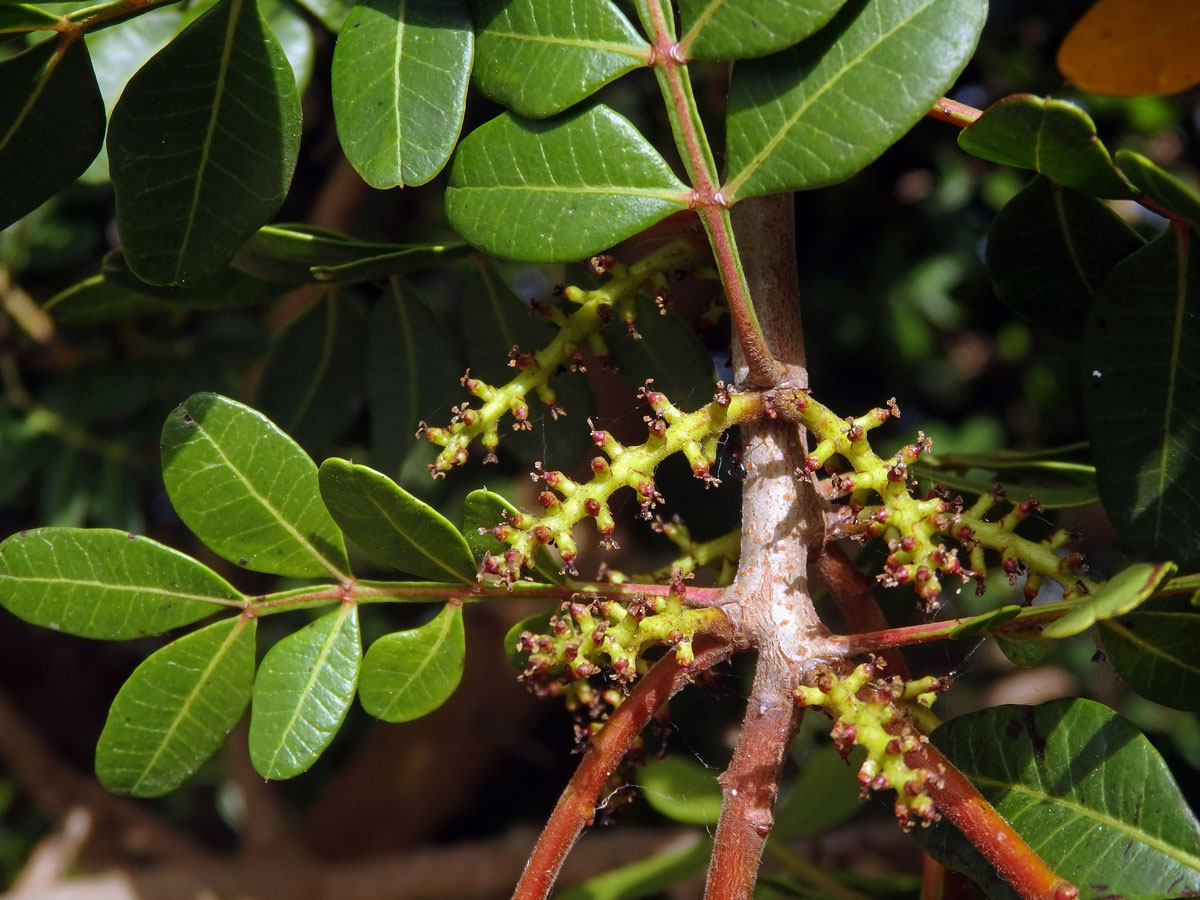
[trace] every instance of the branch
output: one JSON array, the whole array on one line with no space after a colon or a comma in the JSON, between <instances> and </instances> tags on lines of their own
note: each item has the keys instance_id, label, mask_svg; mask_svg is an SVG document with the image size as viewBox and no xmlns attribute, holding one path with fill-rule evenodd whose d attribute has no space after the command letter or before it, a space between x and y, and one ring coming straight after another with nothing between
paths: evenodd
<instances>
[{"instance_id":1,"label":"branch","mask_svg":"<svg viewBox=\"0 0 1200 900\"><path fill-rule=\"evenodd\" d=\"M837 544L828 544L815 556L814 563L817 574L824 583L851 631L856 632L881 632L889 626L874 596L872 581L858 569ZM880 648L879 656L886 661L890 673L907 680L909 676L908 668L900 652L893 648Z\"/></svg>"},{"instance_id":2,"label":"branch","mask_svg":"<svg viewBox=\"0 0 1200 900\"><path fill-rule=\"evenodd\" d=\"M969 126L982 115L982 111L943 97L934 106L926 115L932 118L961 127Z\"/></svg>"},{"instance_id":3,"label":"branch","mask_svg":"<svg viewBox=\"0 0 1200 900\"><path fill-rule=\"evenodd\" d=\"M950 820L1012 886L1024 900L1076 900L1078 889L1054 873L953 764L931 744L926 742L905 754L905 763L916 769L927 769L938 774L938 778L929 780L927 789L940 813Z\"/></svg>"},{"instance_id":4,"label":"branch","mask_svg":"<svg viewBox=\"0 0 1200 900\"><path fill-rule=\"evenodd\" d=\"M513 900L541 900L548 897L568 853L585 826L592 823L598 798L613 771L650 719L665 702L701 672L726 658L734 647L728 636L698 640L693 665L681 668L672 652L661 659L638 683L591 742L580 764L556 805L529 859L513 895Z\"/></svg>"}]
</instances>

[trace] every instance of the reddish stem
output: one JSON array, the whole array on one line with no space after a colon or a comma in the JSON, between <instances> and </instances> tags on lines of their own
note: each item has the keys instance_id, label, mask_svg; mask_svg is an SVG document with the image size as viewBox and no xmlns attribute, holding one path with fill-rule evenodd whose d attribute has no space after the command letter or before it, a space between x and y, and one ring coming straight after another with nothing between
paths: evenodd
<instances>
[{"instance_id":1,"label":"reddish stem","mask_svg":"<svg viewBox=\"0 0 1200 900\"><path fill-rule=\"evenodd\" d=\"M883 633L889 626L874 596L872 581L855 566L839 545L827 543L821 552L816 554L814 560L816 570L852 632L870 632ZM890 672L907 680L909 676L907 665L898 649L880 647L879 656L886 662Z\"/></svg>"},{"instance_id":2,"label":"reddish stem","mask_svg":"<svg viewBox=\"0 0 1200 900\"><path fill-rule=\"evenodd\" d=\"M589 745L575 773L564 790L535 846L513 895L513 900L541 900L548 897L566 856L584 828L593 821L597 800L612 773L649 720L665 702L701 672L726 658L734 647L726 634L718 638L700 638L696 642L694 663L688 667L679 666L672 652L660 660L637 684Z\"/></svg>"},{"instance_id":3,"label":"reddish stem","mask_svg":"<svg viewBox=\"0 0 1200 900\"><path fill-rule=\"evenodd\" d=\"M950 632L959 625L971 622L976 616L944 620L917 625L849 635L833 637L844 645L848 656L874 652L880 654L889 649L950 638ZM1044 622L1058 618L1065 612L1067 604L1059 604L1057 609L1044 611L1033 607L1012 620L986 631L991 634L1028 629Z\"/></svg>"},{"instance_id":4,"label":"reddish stem","mask_svg":"<svg viewBox=\"0 0 1200 900\"><path fill-rule=\"evenodd\" d=\"M1079 894L1077 888L1053 872L959 770L930 743L924 743L918 749L905 754L905 762L914 768L925 768L938 773L939 779L928 786L928 790L941 814L952 822L1024 900L1075 900Z\"/></svg>"},{"instance_id":5,"label":"reddish stem","mask_svg":"<svg viewBox=\"0 0 1200 900\"><path fill-rule=\"evenodd\" d=\"M785 686L781 698L779 687L789 683L788 669L778 667L770 655L760 653L754 684L739 739L729 766L719 779L723 790L723 799L706 886L705 900L749 900L753 895L763 852L774 821L773 813L786 754L804 711L787 700L790 694Z\"/></svg>"},{"instance_id":6,"label":"reddish stem","mask_svg":"<svg viewBox=\"0 0 1200 900\"><path fill-rule=\"evenodd\" d=\"M981 110L971 107L943 97L936 102L931 110L927 113L929 117L961 127L969 126L977 120L982 114Z\"/></svg>"}]
</instances>

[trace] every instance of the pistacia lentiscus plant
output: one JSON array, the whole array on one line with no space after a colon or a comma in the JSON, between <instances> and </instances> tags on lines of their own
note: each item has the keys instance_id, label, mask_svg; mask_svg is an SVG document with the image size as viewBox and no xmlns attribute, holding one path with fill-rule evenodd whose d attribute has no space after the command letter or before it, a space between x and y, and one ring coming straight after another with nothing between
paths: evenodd
<instances>
[{"instance_id":1,"label":"pistacia lentiscus plant","mask_svg":"<svg viewBox=\"0 0 1200 900\"><path fill-rule=\"evenodd\" d=\"M1166 898L1200 893L1200 826L1148 738L1105 706L1081 697L981 709L940 723L931 706L954 682L948 671L910 672L900 648L930 641L992 641L1019 665L1039 662L1050 644L1094 629L1108 659L1131 689L1163 706L1200 711L1200 617L1185 601L1200 585L1198 425L1200 194L1132 149L1110 154L1080 106L1030 95L1009 96L982 112L948 98L988 19L982 0L363 0L352 7L280 0L115 0L98 6L0 4L0 221L13 248L84 179L112 185L118 244L91 275L37 306L0 270L6 313L26 334L0 358L10 407L3 438L38 472L46 439L66 441L124 472L131 445L101 436L104 407L66 416L42 395L61 329L150 320L165 349L240 305L270 303L278 329L257 376L257 410L223 395L245 381L214 361L163 381L143 365L143 407L162 383L182 393L159 438L163 485L178 518L208 549L213 567L134 531L131 510L96 529L65 513L0 543L0 605L30 623L84 637L124 641L213 620L159 648L137 667L114 701L95 754L98 779L112 791L150 798L179 788L213 753L249 708L249 757L265 779L290 779L311 767L334 739L353 701L389 723L432 712L457 688L465 658L464 612L473 604L541 600L546 611L514 626L507 640L529 686L576 711L583 757L531 854L514 897L548 897L567 852L609 792L616 769L672 695L736 653L754 656L742 730L723 775L697 789L720 793L705 897L750 898L765 850L782 867L759 890L807 897L872 897L853 872L824 872L789 849L808 815L832 827L851 813L816 812L806 772L776 809L789 748L810 707L831 718L832 754L853 760L862 793L882 792L929 857L919 895L1070 900L1077 897ZM919 430L886 451L904 400L879 376L876 409L853 416L825 405L844 372L809 373L801 324L792 195L851 179L928 115L968 154L1030 174L995 217L985 257L999 299L1059 339L1077 342L1087 450L942 455ZM271 224L281 209L302 208L291 185L302 141L301 89L313 77L313 27L330 42L331 121L356 183L381 189L427 184L449 223L408 244L360 240L319 222ZM740 440L741 519L701 541L672 512L659 467L679 456L705 489L731 477L726 441ZM1072 530L1049 525L1051 512L1098 498L1130 556L1091 569ZM689 876L700 859L667 853L581 889L635 897ZM510 448L533 465L534 491L446 493L461 466L500 462ZM723 378L670 303L689 294L711 298L705 321L727 321L732 365ZM624 400L640 426L611 428L591 410L587 379L611 367L643 386ZM677 547L674 560L612 556L596 581L579 574L631 531L630 509ZM380 635L362 652L362 606L425 603L425 624ZM528 305L506 292L522 276L549 272L564 283ZM460 294L469 370L440 315L449 294ZM259 621L285 612L299 622L258 657ZM503 109L460 137L471 88ZM921 610L920 623L890 628L874 589L890 587L888 606ZM1154 233L1127 225L1112 201L1163 216ZM659 793L676 794L687 764L646 771ZM662 102L649 111L623 86L640 75ZM934 615L964 591L981 597L960 617ZM305 448L360 447L316 466ZM149 49L116 65L110 46L124 40ZM371 438L351 429L366 398ZM143 421L131 400L121 414L134 431ZM517 274L496 259L546 265ZM857 563L845 543L867 545Z\"/></svg>"}]
</instances>

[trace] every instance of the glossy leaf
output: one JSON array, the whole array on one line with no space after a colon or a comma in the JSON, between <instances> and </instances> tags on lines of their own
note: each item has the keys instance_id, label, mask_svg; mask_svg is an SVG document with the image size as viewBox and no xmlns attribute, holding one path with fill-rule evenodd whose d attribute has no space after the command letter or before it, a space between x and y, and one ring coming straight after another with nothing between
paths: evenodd
<instances>
[{"instance_id":1,"label":"glossy leaf","mask_svg":"<svg viewBox=\"0 0 1200 900\"><path fill-rule=\"evenodd\" d=\"M1043 627L1042 633L1045 638L1063 638L1082 632L1098 621L1124 615L1146 601L1162 582L1178 569L1173 563L1154 563L1144 562L1130 566L1108 580L1098 590L1061 618Z\"/></svg>"},{"instance_id":2,"label":"glossy leaf","mask_svg":"<svg viewBox=\"0 0 1200 900\"><path fill-rule=\"evenodd\" d=\"M132 639L157 634L202 619L226 607L240 604L243 596L213 571L197 561L152 540L112 529L49 528L18 532L0 543L0 604L23 620L43 627L84 637L112 640Z\"/></svg>"},{"instance_id":3,"label":"glossy leaf","mask_svg":"<svg viewBox=\"0 0 1200 900\"><path fill-rule=\"evenodd\" d=\"M81 175L101 149L105 132L105 111L87 48L81 40L64 45L59 38L50 38L0 63L0 230L29 213ZM71 139L63 140L63 123L70 123Z\"/></svg>"},{"instance_id":4,"label":"glossy leaf","mask_svg":"<svg viewBox=\"0 0 1200 900\"><path fill-rule=\"evenodd\" d=\"M689 192L658 153L628 121L607 107L595 106L551 121L529 121L506 113L481 126L460 143L451 170L445 205L451 224L469 243L500 257L544 262L576 260L599 252L687 206Z\"/></svg>"},{"instance_id":5,"label":"glossy leaf","mask_svg":"<svg viewBox=\"0 0 1200 900\"><path fill-rule=\"evenodd\" d=\"M457 342L445 340L445 328L399 279L391 279L383 296L370 313L367 347L367 400L371 423L372 461L381 471L395 472L413 447L423 441L415 435L421 421L433 422L445 409L445 391L464 375L465 367Z\"/></svg>"},{"instance_id":6,"label":"glossy leaf","mask_svg":"<svg viewBox=\"0 0 1200 900\"><path fill-rule=\"evenodd\" d=\"M508 548L490 534L490 530L507 517L516 516L519 511L502 496L485 489L479 489L468 494L463 503L463 534L477 562L481 562L487 555L502 556ZM549 583L563 583L564 577L560 571L561 567L554 562L548 551L543 547L538 552L533 571L539 580Z\"/></svg>"},{"instance_id":7,"label":"glossy leaf","mask_svg":"<svg viewBox=\"0 0 1200 900\"><path fill-rule=\"evenodd\" d=\"M1135 728L1103 705L1087 700L1067 699L1036 706L1001 706L955 718L931 734L932 741L971 781L1058 875L1082 888L1081 897L1119 896L1127 900L1160 900L1200 889L1200 828L1159 754ZM956 830L943 821L917 835L935 856L953 868L969 872L991 898L1016 897L998 875Z\"/></svg>"},{"instance_id":8,"label":"glossy leaf","mask_svg":"<svg viewBox=\"0 0 1200 900\"><path fill-rule=\"evenodd\" d=\"M664 392L671 401L682 409L698 408L711 399L715 385L715 369L712 356L700 341L691 327L671 310L663 316L653 302L640 296L636 305L636 327L641 339L631 339L623 322L614 322L604 333L611 360L625 377L635 384L640 384L650 377L654 379L655 389Z\"/></svg>"},{"instance_id":9,"label":"glossy leaf","mask_svg":"<svg viewBox=\"0 0 1200 900\"><path fill-rule=\"evenodd\" d=\"M1114 265L1144 245L1144 240L1102 201L1038 177L1012 198L997 216L989 234L986 251L989 274L999 299L1025 319L1063 338L1076 339L1082 335L1088 307Z\"/></svg>"},{"instance_id":10,"label":"glossy leaf","mask_svg":"<svg viewBox=\"0 0 1200 900\"><path fill-rule=\"evenodd\" d=\"M1200 524L1195 517L1195 498L1200 495L1200 449L1200 305L1200 253L1194 233L1169 231L1114 267L1097 297L1087 324L1083 349L1084 410L1101 496L1108 514L1121 537L1147 558L1172 559L1184 567L1200 557Z\"/></svg>"},{"instance_id":11,"label":"glossy leaf","mask_svg":"<svg viewBox=\"0 0 1200 900\"><path fill-rule=\"evenodd\" d=\"M1194 613L1138 611L1117 620L1104 621L1099 631L1106 657L1129 687L1148 699L1170 707L1200 713L1200 661L1196 652L1200 644L1200 615Z\"/></svg>"},{"instance_id":12,"label":"glossy leaf","mask_svg":"<svg viewBox=\"0 0 1200 900\"><path fill-rule=\"evenodd\" d=\"M526 117L543 118L563 111L630 70L649 64L650 47L611 0L557 0L549 4L538 0L470 0L478 34L478 44L473 83L482 93Z\"/></svg>"},{"instance_id":13,"label":"glossy leaf","mask_svg":"<svg viewBox=\"0 0 1200 900\"><path fill-rule=\"evenodd\" d=\"M683 33L680 39L682 52L689 58L717 60L739 59L762 56L785 49L814 34L827 23L844 4L846 0L680 0L679 5Z\"/></svg>"},{"instance_id":14,"label":"glossy leaf","mask_svg":"<svg viewBox=\"0 0 1200 900\"><path fill-rule=\"evenodd\" d=\"M118 224L130 268L143 280L158 284L185 284L223 270L241 244L276 213L287 191L298 152L300 123L299 100L290 64L252 0L220 0L138 71L128 84L111 117L108 142L111 174L116 193Z\"/></svg>"},{"instance_id":15,"label":"glossy leaf","mask_svg":"<svg viewBox=\"0 0 1200 900\"><path fill-rule=\"evenodd\" d=\"M235 617L214 624L179 639L157 651L138 666L115 697L97 747L96 770L101 783L110 791L141 797L162 796L185 782L221 745L249 705L254 678L256 619Z\"/></svg>"},{"instance_id":16,"label":"glossy leaf","mask_svg":"<svg viewBox=\"0 0 1200 900\"><path fill-rule=\"evenodd\" d=\"M330 293L314 303L275 337L264 365L255 401L263 413L300 444L313 450L326 448L340 437L345 429L358 415L363 403L366 377L364 367L355 363L368 339L366 315L360 304L351 296Z\"/></svg>"},{"instance_id":17,"label":"glossy leaf","mask_svg":"<svg viewBox=\"0 0 1200 900\"><path fill-rule=\"evenodd\" d=\"M1190 0L1157 0L1149 5L1139 0L1097 0L1073 27L1058 50L1057 63L1061 73L1083 91L1109 96L1129 97L1150 94L1168 94L1184 90L1200 82L1200 61L1194 51L1200 40L1200 9Z\"/></svg>"},{"instance_id":18,"label":"glossy leaf","mask_svg":"<svg viewBox=\"0 0 1200 900\"><path fill-rule=\"evenodd\" d=\"M216 394L199 392L169 414L162 432L163 477L168 495L181 518L200 539L222 557L254 571L293 576L333 577L340 581L347 577L348 567L342 535L322 503L314 463L295 442L257 411Z\"/></svg>"},{"instance_id":19,"label":"glossy leaf","mask_svg":"<svg viewBox=\"0 0 1200 900\"><path fill-rule=\"evenodd\" d=\"M496 385L507 383L513 376L507 361L514 346L527 351L547 346L558 332L542 317L534 315L529 300L520 298L498 277L494 266L480 261L475 268L476 278L469 283L463 321L466 361L473 376ZM548 383L556 393L557 404L566 414L565 421L556 422L548 409L533 395L529 399L531 429L519 431L501 430L500 453L512 453L530 466L539 461L554 468L576 464L591 447L586 421L594 412L594 397L585 379L571 373L550 376Z\"/></svg>"},{"instance_id":20,"label":"glossy leaf","mask_svg":"<svg viewBox=\"0 0 1200 900\"><path fill-rule=\"evenodd\" d=\"M461 604L446 604L443 610L429 622L417 628L385 635L373 643L365 655L359 687L360 700L367 713L388 722L406 722L423 716L438 708L453 694L461 679L465 658L465 640Z\"/></svg>"},{"instance_id":21,"label":"glossy leaf","mask_svg":"<svg viewBox=\"0 0 1200 900\"><path fill-rule=\"evenodd\" d=\"M721 788L717 781L717 771L708 769L688 758L677 753L660 760L647 762L638 777L643 794L650 806L663 815L676 821L694 825L715 826L721 809Z\"/></svg>"},{"instance_id":22,"label":"glossy leaf","mask_svg":"<svg viewBox=\"0 0 1200 900\"><path fill-rule=\"evenodd\" d=\"M375 470L340 459L328 459L320 467L320 489L326 505L344 533L380 562L404 572L433 580L475 584L476 567L465 539L452 524L439 513Z\"/></svg>"},{"instance_id":23,"label":"glossy leaf","mask_svg":"<svg viewBox=\"0 0 1200 900\"><path fill-rule=\"evenodd\" d=\"M22 3L6 3L0 6L0 34L11 34L22 33L42 29L51 29L60 22L60 17L34 5Z\"/></svg>"},{"instance_id":24,"label":"glossy leaf","mask_svg":"<svg viewBox=\"0 0 1200 900\"><path fill-rule=\"evenodd\" d=\"M278 41L291 67L294 80L298 90L302 93L310 80L313 68L315 52L315 40L312 26L299 5L288 0L259 0L261 13Z\"/></svg>"},{"instance_id":25,"label":"glossy leaf","mask_svg":"<svg viewBox=\"0 0 1200 900\"><path fill-rule=\"evenodd\" d=\"M855 767L851 766L831 744L814 748L800 759L800 773L776 807L774 835L782 839L819 834L847 822L863 808Z\"/></svg>"},{"instance_id":26,"label":"glossy leaf","mask_svg":"<svg viewBox=\"0 0 1200 900\"><path fill-rule=\"evenodd\" d=\"M1130 150L1121 150L1116 153L1116 162L1127 178L1152 201L1169 211L1187 220L1195 226L1200 227L1200 193L1193 187L1160 167L1144 156Z\"/></svg>"},{"instance_id":27,"label":"glossy leaf","mask_svg":"<svg viewBox=\"0 0 1200 900\"><path fill-rule=\"evenodd\" d=\"M988 108L978 120L961 131L958 138L959 146L969 153L997 163L1036 171L1059 184L1101 197L1128 198L1133 193L1116 171L1108 151L1098 138L1094 123L1085 111L1072 103L1025 94L1018 94L1003 99Z\"/></svg>"},{"instance_id":28,"label":"glossy leaf","mask_svg":"<svg viewBox=\"0 0 1200 900\"><path fill-rule=\"evenodd\" d=\"M439 172L449 158L461 130L473 50L472 22L463 0L360 0L350 13L338 37L332 64L333 109L340 143L353 167L371 187L382 189L398 186L424 184Z\"/></svg>"},{"instance_id":29,"label":"glossy leaf","mask_svg":"<svg viewBox=\"0 0 1200 900\"><path fill-rule=\"evenodd\" d=\"M255 770L265 778L282 779L293 777L307 770L323 752L338 731L355 694L362 657L357 608L347 603L275 644L263 658L254 687L248 740L251 760Z\"/></svg>"},{"instance_id":30,"label":"glossy leaf","mask_svg":"<svg viewBox=\"0 0 1200 900\"><path fill-rule=\"evenodd\" d=\"M991 491L999 480L1003 481L1007 494L1014 498L1036 497L1044 509L1078 508L1097 502L1099 498L1095 483L1094 473L1080 473L1076 483L1046 483L1000 478L994 473L961 475L958 470L937 468L922 464L916 464L910 467L910 475L926 490L938 484L952 491L978 496Z\"/></svg>"},{"instance_id":31,"label":"glossy leaf","mask_svg":"<svg viewBox=\"0 0 1200 900\"><path fill-rule=\"evenodd\" d=\"M727 121L729 178L722 190L729 201L780 191L805 190L840 182L865 167L920 120L954 81L972 53L986 15L986 5L972 0L850 0L825 28L793 49L735 67L730 87Z\"/></svg>"}]
</instances>

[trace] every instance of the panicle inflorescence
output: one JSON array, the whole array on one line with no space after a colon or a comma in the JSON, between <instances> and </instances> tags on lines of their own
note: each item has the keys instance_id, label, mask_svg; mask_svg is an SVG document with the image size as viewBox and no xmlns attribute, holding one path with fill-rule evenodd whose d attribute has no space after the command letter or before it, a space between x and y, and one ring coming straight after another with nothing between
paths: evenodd
<instances>
[{"instance_id":1,"label":"panicle inflorescence","mask_svg":"<svg viewBox=\"0 0 1200 900\"><path fill-rule=\"evenodd\" d=\"M693 243L683 239L671 242L630 267L621 265L610 257L597 257L591 262L596 273L609 276L609 282L591 292L574 286L564 288L560 295L578 307L569 314L556 306L538 305L535 309L560 329L548 346L535 350L512 347L509 365L518 371L505 385L491 385L466 373L461 384L480 405L475 408L469 400L453 408L454 415L448 427L431 427L422 422L417 434L443 448L429 468L435 478L466 462L470 443L478 438L486 451L485 462L494 461L500 438L500 422L511 414L514 430L529 429L529 394L535 395L556 418L564 412L548 379L561 369L583 370L584 347L597 359L606 360L609 354L600 332L615 317L620 318L634 335L634 301L638 292L648 286L659 288L666 283L666 273L691 267L702 255Z\"/></svg>"},{"instance_id":2,"label":"panicle inflorescence","mask_svg":"<svg viewBox=\"0 0 1200 900\"><path fill-rule=\"evenodd\" d=\"M975 578L981 590L987 573L986 550L996 553L1011 581L1026 575L1024 590L1027 598L1035 597L1045 576L1059 582L1066 597L1095 587L1080 575L1086 569L1081 554L1059 554L1072 535L1062 530L1039 542L1015 534L1018 524L1041 510L1036 498L1013 504L1005 514L992 522L984 518L1005 494L1000 486L981 497L970 509L938 487L918 498L909 474L912 466L932 445L920 431L917 440L884 459L870 447L868 432L900 414L894 399L858 418L841 419L806 393L777 391L769 400L787 416L804 423L820 440L803 464L804 473L811 474L824 467L830 474L821 491L830 499L846 498L834 516L833 536L879 537L887 541L888 553L879 580L887 586L910 584L926 608L935 605L943 589L942 577ZM839 459L849 464L851 471L838 471ZM961 549L968 554L966 563L959 555Z\"/></svg>"},{"instance_id":3,"label":"panicle inflorescence","mask_svg":"<svg viewBox=\"0 0 1200 900\"><path fill-rule=\"evenodd\" d=\"M945 681L932 677L907 682L897 676L886 680L876 674L881 661L860 665L842 679L828 671L818 673L814 686L798 686L794 691L795 702L801 706L822 708L835 722L831 733L835 746L845 758L856 745L866 749L866 757L857 774L863 792L892 789L896 792L895 815L906 830L919 823L924 827L937 820L938 814L927 788L940 779L940 773L907 763L905 755L928 741L927 734L938 722L929 709L937 692L948 686Z\"/></svg>"}]
</instances>

